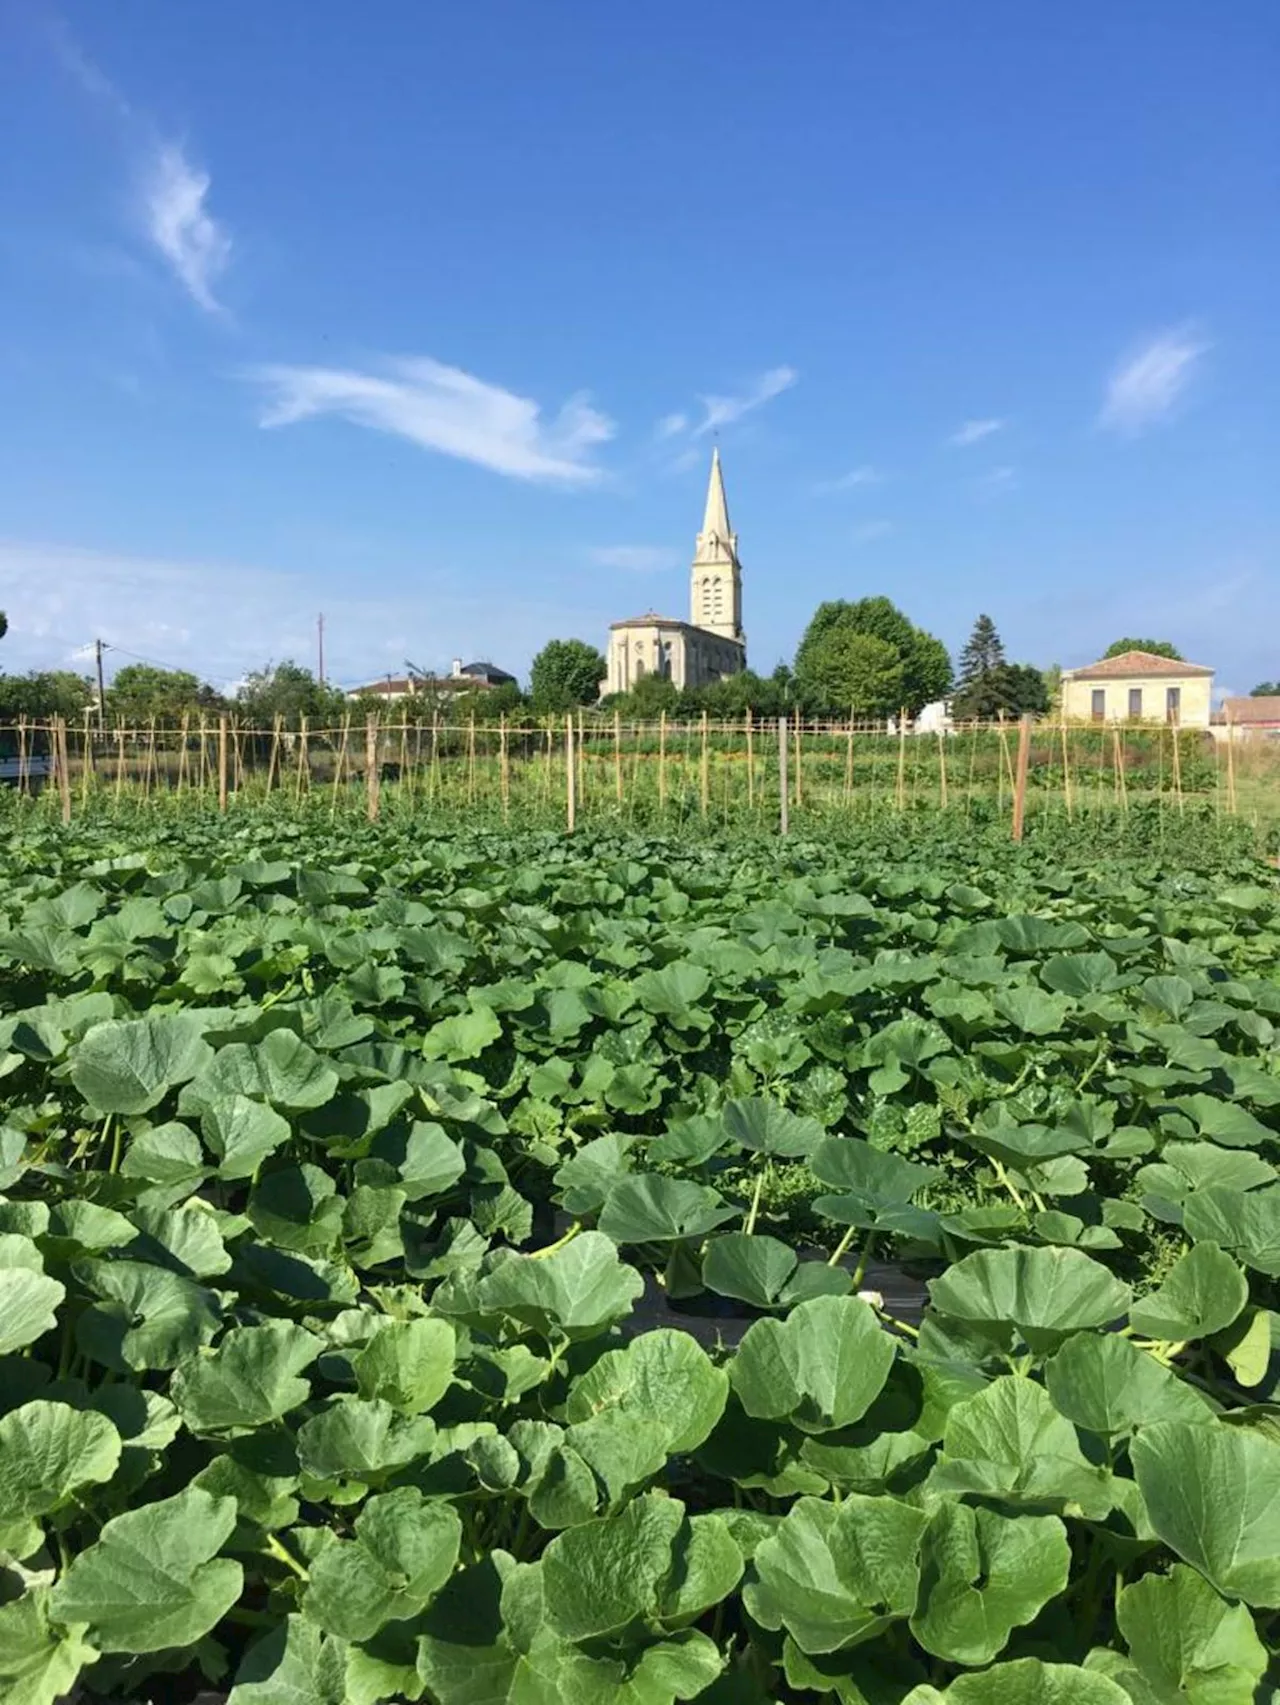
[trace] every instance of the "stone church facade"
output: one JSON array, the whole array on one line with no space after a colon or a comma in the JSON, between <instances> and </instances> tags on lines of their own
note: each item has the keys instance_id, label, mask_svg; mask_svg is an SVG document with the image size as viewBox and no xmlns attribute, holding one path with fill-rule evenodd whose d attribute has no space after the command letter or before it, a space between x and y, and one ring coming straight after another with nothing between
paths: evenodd
<instances>
[{"instance_id":1,"label":"stone church facade","mask_svg":"<svg viewBox=\"0 0 1280 1705\"><path fill-rule=\"evenodd\" d=\"M690 621L663 617L652 612L611 624L604 691L608 694L627 692L644 676L655 674L672 681L677 688L694 688L744 670L746 666L746 637L742 625L742 589L737 537L730 527L718 448L714 451L702 530L698 534L692 569Z\"/></svg>"}]
</instances>

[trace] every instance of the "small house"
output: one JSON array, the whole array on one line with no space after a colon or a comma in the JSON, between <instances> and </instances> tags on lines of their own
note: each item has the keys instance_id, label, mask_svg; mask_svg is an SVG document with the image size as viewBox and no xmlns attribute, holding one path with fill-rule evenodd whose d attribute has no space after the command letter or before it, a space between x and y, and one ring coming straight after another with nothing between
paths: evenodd
<instances>
[{"instance_id":1,"label":"small house","mask_svg":"<svg viewBox=\"0 0 1280 1705\"><path fill-rule=\"evenodd\" d=\"M1186 728L1210 728L1213 668L1142 651L1129 651L1062 674L1062 713L1067 720L1101 723L1169 723Z\"/></svg>"}]
</instances>

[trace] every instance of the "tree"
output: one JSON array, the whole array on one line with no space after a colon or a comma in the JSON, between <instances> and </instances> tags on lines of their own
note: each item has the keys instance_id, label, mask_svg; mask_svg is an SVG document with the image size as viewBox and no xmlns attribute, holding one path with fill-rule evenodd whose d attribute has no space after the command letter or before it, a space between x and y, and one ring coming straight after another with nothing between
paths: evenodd
<instances>
[{"instance_id":1,"label":"tree","mask_svg":"<svg viewBox=\"0 0 1280 1705\"><path fill-rule=\"evenodd\" d=\"M1130 651L1137 651L1181 661L1184 655L1169 641L1125 637L1113 642L1103 654L1105 660Z\"/></svg>"},{"instance_id":2,"label":"tree","mask_svg":"<svg viewBox=\"0 0 1280 1705\"><path fill-rule=\"evenodd\" d=\"M7 615L4 611L0 611L0 640L4 637L8 630L8 622Z\"/></svg>"},{"instance_id":3,"label":"tree","mask_svg":"<svg viewBox=\"0 0 1280 1705\"><path fill-rule=\"evenodd\" d=\"M979 614L969 639L960 654L957 682L957 693L962 692L976 681L1006 663L1004 647L994 623L987 614Z\"/></svg>"},{"instance_id":4,"label":"tree","mask_svg":"<svg viewBox=\"0 0 1280 1705\"><path fill-rule=\"evenodd\" d=\"M1256 697L1271 696L1280 696L1280 681L1264 681L1253 688L1250 696Z\"/></svg>"},{"instance_id":5,"label":"tree","mask_svg":"<svg viewBox=\"0 0 1280 1705\"><path fill-rule=\"evenodd\" d=\"M25 675L0 675L0 720L14 720L21 717L36 720L46 720L59 715L71 721L79 718L91 700L93 691L90 681L69 671L31 672Z\"/></svg>"},{"instance_id":6,"label":"tree","mask_svg":"<svg viewBox=\"0 0 1280 1705\"><path fill-rule=\"evenodd\" d=\"M807 648L797 674L800 697L807 710L820 714L887 718L902 706L904 691L904 667L900 654L888 641L838 624L817 637Z\"/></svg>"},{"instance_id":7,"label":"tree","mask_svg":"<svg viewBox=\"0 0 1280 1705\"><path fill-rule=\"evenodd\" d=\"M578 639L550 640L533 660L530 681L533 706L540 714L559 712L596 701L600 684L607 672L606 660L596 648Z\"/></svg>"},{"instance_id":8,"label":"tree","mask_svg":"<svg viewBox=\"0 0 1280 1705\"><path fill-rule=\"evenodd\" d=\"M108 706L111 714L135 725L152 720L178 722L184 713L219 710L223 702L215 690L187 671L164 669L136 662L121 668L114 676L108 695Z\"/></svg>"},{"instance_id":9,"label":"tree","mask_svg":"<svg viewBox=\"0 0 1280 1705\"><path fill-rule=\"evenodd\" d=\"M1050 690L1043 674L1030 665L1012 664L1006 660L1003 644L991 618L983 613L978 617L970 637L960 655L957 686L952 702L952 715L959 721L989 720L1001 715L1044 714L1050 707Z\"/></svg>"},{"instance_id":10,"label":"tree","mask_svg":"<svg viewBox=\"0 0 1280 1705\"><path fill-rule=\"evenodd\" d=\"M928 703L944 696L952 683L951 661L944 645L930 633L916 627L887 597L879 596L855 601L833 601L820 604L803 636L795 658L795 677L803 697L807 664L822 638L838 628L877 639L892 647L901 668L898 703L876 713L888 716L905 707L912 715Z\"/></svg>"},{"instance_id":11,"label":"tree","mask_svg":"<svg viewBox=\"0 0 1280 1705\"><path fill-rule=\"evenodd\" d=\"M239 688L237 699L248 721L259 728L269 728L278 714L288 727L296 727L303 714L313 723L326 719L339 720L349 707L341 693L319 682L310 670L289 659L249 674Z\"/></svg>"}]
</instances>

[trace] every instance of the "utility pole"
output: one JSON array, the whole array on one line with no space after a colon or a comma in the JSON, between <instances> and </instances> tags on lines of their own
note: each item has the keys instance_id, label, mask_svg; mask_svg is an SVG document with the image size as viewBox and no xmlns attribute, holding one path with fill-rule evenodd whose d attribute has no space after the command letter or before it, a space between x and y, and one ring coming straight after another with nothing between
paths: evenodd
<instances>
[{"instance_id":1,"label":"utility pole","mask_svg":"<svg viewBox=\"0 0 1280 1705\"><path fill-rule=\"evenodd\" d=\"M103 664L104 643L99 637L95 642L96 667L98 702L98 714L99 732L103 730L105 719L105 694Z\"/></svg>"},{"instance_id":2,"label":"utility pole","mask_svg":"<svg viewBox=\"0 0 1280 1705\"><path fill-rule=\"evenodd\" d=\"M317 618L318 662L318 669L317 676L319 684L323 687L325 680L324 647L324 616L321 612Z\"/></svg>"}]
</instances>

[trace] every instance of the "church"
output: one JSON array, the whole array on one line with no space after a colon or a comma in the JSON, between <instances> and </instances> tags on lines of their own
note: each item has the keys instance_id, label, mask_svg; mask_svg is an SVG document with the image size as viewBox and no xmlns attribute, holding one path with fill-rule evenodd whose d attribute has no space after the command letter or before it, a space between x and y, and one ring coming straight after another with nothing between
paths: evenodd
<instances>
[{"instance_id":1,"label":"church","mask_svg":"<svg viewBox=\"0 0 1280 1705\"><path fill-rule=\"evenodd\" d=\"M655 674L673 682L678 689L696 688L746 668L746 639L742 624L742 588L737 536L731 531L718 448L714 449L702 531L698 534L692 569L690 621L648 614L612 623L610 630L607 677L602 691L607 694L628 692L643 676Z\"/></svg>"}]
</instances>

